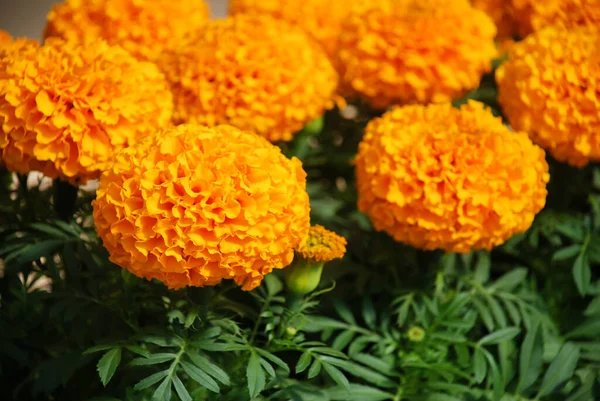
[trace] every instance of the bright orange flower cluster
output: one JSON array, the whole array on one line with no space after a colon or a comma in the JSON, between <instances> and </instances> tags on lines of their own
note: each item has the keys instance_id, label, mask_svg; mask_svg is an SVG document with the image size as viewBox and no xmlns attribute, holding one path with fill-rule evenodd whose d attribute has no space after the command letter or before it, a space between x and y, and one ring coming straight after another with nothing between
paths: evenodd
<instances>
[{"instance_id":1,"label":"bright orange flower cluster","mask_svg":"<svg viewBox=\"0 0 600 401\"><path fill-rule=\"evenodd\" d=\"M492 20L483 12L472 7L468 0L397 0L375 2L367 11L353 14L344 25L340 41L339 62L343 69L342 80L375 108L384 108L394 104L440 102L451 100L478 86L482 75L491 69L491 61L496 55L494 40L496 29Z\"/></svg>"},{"instance_id":2,"label":"bright orange flower cluster","mask_svg":"<svg viewBox=\"0 0 600 401\"><path fill-rule=\"evenodd\" d=\"M596 27L600 26L600 0L546 0L542 1L536 0L511 0L512 10L518 26L519 34L524 37L543 28L553 25L558 25L570 28L577 26L583 26Z\"/></svg>"},{"instance_id":3,"label":"bright orange flower cluster","mask_svg":"<svg viewBox=\"0 0 600 401\"><path fill-rule=\"evenodd\" d=\"M0 29L0 44L6 44L11 42L12 40L12 36L7 32Z\"/></svg>"},{"instance_id":4,"label":"bright orange flower cluster","mask_svg":"<svg viewBox=\"0 0 600 401\"><path fill-rule=\"evenodd\" d=\"M94 204L94 216L98 233L109 252L112 261L138 276L162 281L170 288L215 285L223 279L232 279L245 290L251 290L259 285L263 277L274 269L286 266L293 260L294 250L307 235L309 228L309 202L306 190L306 175L298 159L287 159L278 148L261 137L224 125L211 128L190 124L185 124L149 136L118 154L114 165L101 176L97 199Z\"/></svg>"},{"instance_id":5,"label":"bright orange flower cluster","mask_svg":"<svg viewBox=\"0 0 600 401\"><path fill-rule=\"evenodd\" d=\"M566 161L575 166L584 166L590 161L600 161L600 32L592 28L581 27L570 31L559 28L548 28L528 37L523 41L515 45L510 54L510 60L502 65L496 73L499 91L499 101L511 125L516 129L528 132L535 142L548 150L557 160Z\"/></svg>"},{"instance_id":6,"label":"bright orange flower cluster","mask_svg":"<svg viewBox=\"0 0 600 401\"><path fill-rule=\"evenodd\" d=\"M209 19L208 5L202 0L68 0L55 6L48 15L48 21L44 37L56 36L73 41L85 42L101 38L112 44L118 44L140 59L156 61L166 50L176 48L182 39L203 26Z\"/></svg>"},{"instance_id":7,"label":"bright orange flower cluster","mask_svg":"<svg viewBox=\"0 0 600 401\"><path fill-rule=\"evenodd\" d=\"M338 80L337 74L322 49L298 28L266 16L238 15L224 20L211 21L198 37L192 38L175 52L161 61L161 67L171 82L175 100L175 121L198 123L211 126L223 123L232 125L244 130L254 132L272 141L287 141L307 123L321 116L324 111L332 107Z\"/></svg>"},{"instance_id":8,"label":"bright orange flower cluster","mask_svg":"<svg viewBox=\"0 0 600 401\"><path fill-rule=\"evenodd\" d=\"M293 25L301 27L304 31L321 44L333 60L337 51L339 37L343 21L354 11L360 10L368 4L370 0L356 0L352 1L340 0L229 0L230 11L231 15L242 14L269 15L275 18L283 20Z\"/></svg>"},{"instance_id":9,"label":"bright orange flower cluster","mask_svg":"<svg viewBox=\"0 0 600 401\"><path fill-rule=\"evenodd\" d=\"M516 23L513 16L513 11L510 5L510 0L471 0L474 7L483 11L493 20L497 28L497 39L502 40L512 38L516 32Z\"/></svg>"},{"instance_id":10,"label":"bright orange flower cluster","mask_svg":"<svg viewBox=\"0 0 600 401\"><path fill-rule=\"evenodd\" d=\"M154 64L139 61L119 47L112 47L103 41L91 42L85 46L56 39L48 39L41 48L36 42L20 40L13 45L0 49L0 152L2 160L10 170L22 173L37 169L50 177L60 177L75 184L83 183L98 176L106 167L115 152L156 129L170 124L173 104L167 81Z\"/></svg>"},{"instance_id":11,"label":"bright orange flower cluster","mask_svg":"<svg viewBox=\"0 0 600 401\"><path fill-rule=\"evenodd\" d=\"M310 228L307 236L296 250L303 258L313 262L326 262L343 257L346 251L346 239L338 235L334 232L330 231L319 225L315 225Z\"/></svg>"},{"instance_id":12,"label":"bright orange flower cluster","mask_svg":"<svg viewBox=\"0 0 600 401\"><path fill-rule=\"evenodd\" d=\"M459 110L448 104L421 106L417 105L394 109L368 124L356 161L356 171L360 210L369 215L376 229L390 234L398 241L426 250L440 249L463 253L478 249L489 249L502 243L513 235L529 229L536 213L543 208L547 194L546 187L549 177L544 151L532 143L524 132L512 132L478 102L470 102Z\"/></svg>"}]
</instances>

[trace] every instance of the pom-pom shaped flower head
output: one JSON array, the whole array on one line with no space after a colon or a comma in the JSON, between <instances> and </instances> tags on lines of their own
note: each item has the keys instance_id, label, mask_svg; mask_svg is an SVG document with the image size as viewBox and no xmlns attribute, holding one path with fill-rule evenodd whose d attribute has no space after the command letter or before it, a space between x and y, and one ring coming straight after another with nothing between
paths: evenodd
<instances>
[{"instance_id":1,"label":"pom-pom shaped flower head","mask_svg":"<svg viewBox=\"0 0 600 401\"><path fill-rule=\"evenodd\" d=\"M172 49L179 45L180 41L196 30L201 28L209 19L209 10L204 0L68 0L55 6L48 15L44 37L57 36L72 41L85 42L99 38L105 39L108 43L120 45L135 56L141 59L155 61L168 49Z\"/></svg>"},{"instance_id":2,"label":"pom-pom shaped flower head","mask_svg":"<svg viewBox=\"0 0 600 401\"><path fill-rule=\"evenodd\" d=\"M519 34L524 37L543 28L554 25L570 28L577 26L581 26L596 27L600 26L600 0L511 0L512 9L518 28Z\"/></svg>"},{"instance_id":3,"label":"pom-pom shaped flower head","mask_svg":"<svg viewBox=\"0 0 600 401\"><path fill-rule=\"evenodd\" d=\"M369 0L356 0L349 2L345 0L230 0L229 5L231 15L241 14L268 15L285 21L301 28L314 39L321 44L332 59L336 53L342 24L352 11L357 11L367 6Z\"/></svg>"},{"instance_id":4,"label":"pom-pom shaped flower head","mask_svg":"<svg viewBox=\"0 0 600 401\"><path fill-rule=\"evenodd\" d=\"M373 3L372 7L361 13L354 13L345 23L340 40L339 61L343 69L342 76L344 83L376 108L385 108L393 104L441 102L460 97L469 90L477 87L483 74L491 69L491 61L497 55L494 40L496 29L491 19L483 12L472 7L468 0L387 0Z\"/></svg>"},{"instance_id":5,"label":"pom-pom shaped flower head","mask_svg":"<svg viewBox=\"0 0 600 401\"><path fill-rule=\"evenodd\" d=\"M510 59L499 68L496 74L499 90L499 101L511 125L516 129L528 132L534 142L547 149L558 160L567 162L575 166L585 166L589 161L600 161L600 32L593 28L581 27L569 31L559 28L549 28L541 31L516 44L510 54Z\"/></svg>"},{"instance_id":6,"label":"pom-pom shaped flower head","mask_svg":"<svg viewBox=\"0 0 600 401\"><path fill-rule=\"evenodd\" d=\"M422 106L416 105L397 108L370 122L359 148L356 164L359 209L368 215L377 230L388 232L395 240L426 250L442 249L447 251L464 253L480 249L489 249L502 243L513 235L529 229L536 213L543 208L547 194L546 187L549 177L544 151L532 143L526 133L512 132L478 102L470 102L459 110L448 104Z\"/></svg>"},{"instance_id":7,"label":"pom-pom shaped flower head","mask_svg":"<svg viewBox=\"0 0 600 401\"><path fill-rule=\"evenodd\" d=\"M278 148L259 136L223 125L212 128L191 124L184 124L148 137L119 153L113 166L102 175L94 210L96 226L112 261L140 277L160 280L171 288L215 285L223 279L232 279L246 290L254 289L272 269L285 267L293 260L293 250L307 235L309 227L309 203L306 191L306 175L298 159L287 159Z\"/></svg>"},{"instance_id":8,"label":"pom-pom shaped flower head","mask_svg":"<svg viewBox=\"0 0 600 401\"><path fill-rule=\"evenodd\" d=\"M516 23L513 16L513 10L509 0L471 0L474 7L483 11L493 20L497 28L497 40L505 40L513 38L517 30Z\"/></svg>"},{"instance_id":9,"label":"pom-pom shaped flower head","mask_svg":"<svg viewBox=\"0 0 600 401\"><path fill-rule=\"evenodd\" d=\"M2 46L12 42L12 37L9 33L5 31L0 29L0 46Z\"/></svg>"},{"instance_id":10,"label":"pom-pom shaped flower head","mask_svg":"<svg viewBox=\"0 0 600 401\"><path fill-rule=\"evenodd\" d=\"M288 289L292 294L301 295L307 294L315 290L319 285L324 264L332 260L342 258L346 251L346 239L329 230L320 225L316 225L311 227L306 237L296 249L296 256L292 265L285 270L285 279Z\"/></svg>"},{"instance_id":11,"label":"pom-pom shaped flower head","mask_svg":"<svg viewBox=\"0 0 600 401\"><path fill-rule=\"evenodd\" d=\"M48 39L42 48L33 42L28 45L21 43L17 49L0 51L0 149L3 161L9 169L21 173L37 169L54 178L58 177L79 184L98 177L110 161L114 152L135 142L138 138L169 124L172 114L172 98L167 81L154 64L139 61L120 47L113 47L102 41L91 42L83 46L58 39Z\"/></svg>"},{"instance_id":12,"label":"pom-pom shaped flower head","mask_svg":"<svg viewBox=\"0 0 600 401\"><path fill-rule=\"evenodd\" d=\"M224 20L211 21L202 32L161 61L161 65L171 83L175 99L175 121L198 123L211 126L224 123L259 134L272 141L290 141L294 133L302 129L305 124L321 116L326 109L333 107L333 100L338 79L336 73L323 50L301 30L273 18L247 15L238 15Z\"/></svg>"}]
</instances>

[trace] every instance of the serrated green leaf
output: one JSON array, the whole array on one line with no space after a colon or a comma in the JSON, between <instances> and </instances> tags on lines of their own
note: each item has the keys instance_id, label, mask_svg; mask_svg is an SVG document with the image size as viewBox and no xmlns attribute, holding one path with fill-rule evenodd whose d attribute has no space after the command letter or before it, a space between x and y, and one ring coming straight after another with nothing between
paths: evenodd
<instances>
[{"instance_id":1,"label":"serrated green leaf","mask_svg":"<svg viewBox=\"0 0 600 401\"><path fill-rule=\"evenodd\" d=\"M210 361L209 359L194 353L190 353L187 355L195 365L203 371L210 375L223 384L229 387L230 383L230 379L226 372L218 366Z\"/></svg>"},{"instance_id":2,"label":"serrated green leaf","mask_svg":"<svg viewBox=\"0 0 600 401\"><path fill-rule=\"evenodd\" d=\"M307 375L308 379L311 379L315 377L320 373L322 366L321 362L317 359L315 359L312 364L309 370Z\"/></svg>"},{"instance_id":3,"label":"serrated green leaf","mask_svg":"<svg viewBox=\"0 0 600 401\"><path fill-rule=\"evenodd\" d=\"M504 393L504 381L500 370L492 355L484 349L482 349L483 352L492 371L493 396L493 401L500 401Z\"/></svg>"},{"instance_id":4,"label":"serrated green leaf","mask_svg":"<svg viewBox=\"0 0 600 401\"><path fill-rule=\"evenodd\" d=\"M7 264L14 259L17 265L24 265L40 259L42 257L46 257L58 250L58 249L65 244L63 240L50 240L46 241L40 242L34 244L30 244L23 247L17 254L13 253L4 260Z\"/></svg>"},{"instance_id":5,"label":"serrated green leaf","mask_svg":"<svg viewBox=\"0 0 600 401\"><path fill-rule=\"evenodd\" d=\"M399 328L403 327L405 323L408 316L408 313L412 302L412 298L408 298L406 301L405 300L397 311L398 316L397 319L397 324Z\"/></svg>"},{"instance_id":6,"label":"serrated green leaf","mask_svg":"<svg viewBox=\"0 0 600 401\"><path fill-rule=\"evenodd\" d=\"M300 357L296 365L295 370L297 374L298 374L306 370L310 364L312 360L312 355L308 352L304 352Z\"/></svg>"},{"instance_id":7,"label":"serrated green leaf","mask_svg":"<svg viewBox=\"0 0 600 401\"><path fill-rule=\"evenodd\" d=\"M480 345L498 344L502 342L511 340L515 337L520 333L520 329L516 327L506 327L508 328L501 329L487 335L480 339L478 343Z\"/></svg>"},{"instance_id":8,"label":"serrated green leaf","mask_svg":"<svg viewBox=\"0 0 600 401\"><path fill-rule=\"evenodd\" d=\"M260 363L263 368L267 374L271 376L271 377L275 377L276 375L275 371L272 366L266 359L262 358L260 358Z\"/></svg>"},{"instance_id":9,"label":"serrated green leaf","mask_svg":"<svg viewBox=\"0 0 600 401\"><path fill-rule=\"evenodd\" d=\"M65 232L50 225L43 223L33 223L29 225L36 230L43 233L48 234L52 237L59 239L67 239L67 241L70 237Z\"/></svg>"},{"instance_id":10,"label":"serrated green leaf","mask_svg":"<svg viewBox=\"0 0 600 401\"><path fill-rule=\"evenodd\" d=\"M354 355L353 359L358 362L362 363L368 367L386 375L394 375L394 371L393 366L389 363L381 359L366 353L361 353L363 354L358 354Z\"/></svg>"},{"instance_id":11,"label":"serrated green leaf","mask_svg":"<svg viewBox=\"0 0 600 401\"><path fill-rule=\"evenodd\" d=\"M447 317L445 316L451 317L456 315L467 305L471 298L471 294L465 293L460 293L446 306L443 309L440 314L441 317Z\"/></svg>"},{"instance_id":12,"label":"serrated green leaf","mask_svg":"<svg viewBox=\"0 0 600 401\"><path fill-rule=\"evenodd\" d=\"M462 400L446 394L440 393L433 393L426 396L425 401L460 401Z\"/></svg>"},{"instance_id":13,"label":"serrated green leaf","mask_svg":"<svg viewBox=\"0 0 600 401\"><path fill-rule=\"evenodd\" d=\"M551 363L545 374L536 398L540 398L550 394L556 390L573 376L576 367L579 360L580 349L572 343L565 343L558 354Z\"/></svg>"},{"instance_id":14,"label":"serrated green leaf","mask_svg":"<svg viewBox=\"0 0 600 401\"><path fill-rule=\"evenodd\" d=\"M324 356L320 358L327 372L327 365L332 365L340 368L356 377L358 377L369 382L377 385L381 387L393 387L394 384L385 376L373 370L369 369L350 361Z\"/></svg>"},{"instance_id":15,"label":"serrated green leaf","mask_svg":"<svg viewBox=\"0 0 600 401\"><path fill-rule=\"evenodd\" d=\"M455 344L454 347L455 352L456 352L459 365L463 366L464 367L468 366L470 361L470 355L469 350L467 346L463 344Z\"/></svg>"},{"instance_id":16,"label":"serrated green leaf","mask_svg":"<svg viewBox=\"0 0 600 401\"><path fill-rule=\"evenodd\" d=\"M141 380L134 386L134 390L138 391L141 390L145 389L157 383L168 375L169 371L170 370L163 370L165 371L158 372L151 375Z\"/></svg>"},{"instance_id":17,"label":"serrated green leaf","mask_svg":"<svg viewBox=\"0 0 600 401\"><path fill-rule=\"evenodd\" d=\"M106 344L104 345L100 345L89 348L82 352L82 355L86 355L94 353L111 349L115 348L117 346L114 344Z\"/></svg>"},{"instance_id":18,"label":"serrated green leaf","mask_svg":"<svg viewBox=\"0 0 600 401\"><path fill-rule=\"evenodd\" d=\"M516 288L516 287L524 282L527 276L528 272L527 268L516 268L511 271L505 274L498 279L491 285L488 288L489 290L510 292Z\"/></svg>"},{"instance_id":19,"label":"serrated green leaf","mask_svg":"<svg viewBox=\"0 0 600 401\"><path fill-rule=\"evenodd\" d=\"M186 388L177 375L178 374L174 374L172 378L173 383L175 390L181 401L193 401L193 400Z\"/></svg>"},{"instance_id":20,"label":"serrated green leaf","mask_svg":"<svg viewBox=\"0 0 600 401\"><path fill-rule=\"evenodd\" d=\"M472 299L473 304L477 310L477 311L488 331L493 332L495 325L494 320L488 308L477 298Z\"/></svg>"},{"instance_id":21,"label":"serrated green leaf","mask_svg":"<svg viewBox=\"0 0 600 401\"><path fill-rule=\"evenodd\" d=\"M336 300L334 303L334 307L338 314L345 322L354 326L358 325L357 324L352 313L346 304Z\"/></svg>"},{"instance_id":22,"label":"serrated green leaf","mask_svg":"<svg viewBox=\"0 0 600 401\"><path fill-rule=\"evenodd\" d=\"M263 357L272 362L289 373L290 371L289 366L281 359L275 355L263 349L257 348L254 349Z\"/></svg>"},{"instance_id":23,"label":"serrated green leaf","mask_svg":"<svg viewBox=\"0 0 600 401\"><path fill-rule=\"evenodd\" d=\"M332 347L339 350L343 350L352 340L355 336L357 334L353 331L348 330L350 331L344 331L339 334L335 339L333 342Z\"/></svg>"},{"instance_id":24,"label":"serrated green leaf","mask_svg":"<svg viewBox=\"0 0 600 401\"><path fill-rule=\"evenodd\" d=\"M215 393L219 393L220 389L219 385L207 373L195 366L185 361L181 361L181 365L186 374L193 380L195 381L203 387Z\"/></svg>"},{"instance_id":25,"label":"serrated green leaf","mask_svg":"<svg viewBox=\"0 0 600 401\"><path fill-rule=\"evenodd\" d=\"M248 387L250 398L254 398L260 394L265 387L266 381L265 373L260 363L260 358L256 352L252 352L250 356L248 365L246 371L246 375L248 383Z\"/></svg>"},{"instance_id":26,"label":"serrated green leaf","mask_svg":"<svg viewBox=\"0 0 600 401\"><path fill-rule=\"evenodd\" d=\"M519 366L519 378L517 386L517 393L522 393L535 383L535 382L541 373L543 362L543 343L541 326L539 320L536 320L531 328L526 335L521 348Z\"/></svg>"},{"instance_id":27,"label":"serrated green leaf","mask_svg":"<svg viewBox=\"0 0 600 401\"><path fill-rule=\"evenodd\" d=\"M334 382L347 388L349 387L349 381L341 371L332 365L328 363L323 363L323 367L325 371L330 377Z\"/></svg>"},{"instance_id":28,"label":"serrated green leaf","mask_svg":"<svg viewBox=\"0 0 600 401\"><path fill-rule=\"evenodd\" d=\"M519 327L521 323L522 319L517 307L516 307L512 301L503 298L502 301L505 307L508 314L514 325L514 326Z\"/></svg>"},{"instance_id":29,"label":"serrated green leaf","mask_svg":"<svg viewBox=\"0 0 600 401\"><path fill-rule=\"evenodd\" d=\"M152 401L170 401L171 397L171 378L167 376L153 394L152 399Z\"/></svg>"},{"instance_id":30,"label":"serrated green leaf","mask_svg":"<svg viewBox=\"0 0 600 401\"><path fill-rule=\"evenodd\" d=\"M600 296L597 296L597 297L593 299L584 312L584 315L589 316L600 315Z\"/></svg>"},{"instance_id":31,"label":"serrated green leaf","mask_svg":"<svg viewBox=\"0 0 600 401\"><path fill-rule=\"evenodd\" d=\"M157 353L150 356L146 358L137 358L131 361L130 365L135 366L145 366L163 363L172 360L176 358L176 354L170 353Z\"/></svg>"},{"instance_id":32,"label":"serrated green leaf","mask_svg":"<svg viewBox=\"0 0 600 401\"><path fill-rule=\"evenodd\" d=\"M487 296L486 299L490 307L490 309L495 320L500 328L504 328L508 325L506 315L497 300L492 296Z\"/></svg>"},{"instance_id":33,"label":"serrated green leaf","mask_svg":"<svg viewBox=\"0 0 600 401\"><path fill-rule=\"evenodd\" d=\"M356 384L350 384L348 387L340 386L333 387L326 390L326 394L329 400L334 401L383 401L392 399L394 395L372 387Z\"/></svg>"},{"instance_id":34,"label":"serrated green leaf","mask_svg":"<svg viewBox=\"0 0 600 401\"><path fill-rule=\"evenodd\" d=\"M584 252L577 257L573 266L573 278L575 282L577 288L580 295L586 295L589 287L591 283L591 268L587 256Z\"/></svg>"},{"instance_id":35,"label":"serrated green leaf","mask_svg":"<svg viewBox=\"0 0 600 401\"><path fill-rule=\"evenodd\" d=\"M363 318L368 328L372 330L376 329L377 314L374 307L373 303L371 299L367 297L364 299L363 304L362 312Z\"/></svg>"},{"instance_id":36,"label":"serrated green leaf","mask_svg":"<svg viewBox=\"0 0 600 401\"><path fill-rule=\"evenodd\" d=\"M560 261L570 259L574 257L580 253L582 247L578 244L576 244L561 249L554 253L552 257L552 261Z\"/></svg>"},{"instance_id":37,"label":"serrated green leaf","mask_svg":"<svg viewBox=\"0 0 600 401\"><path fill-rule=\"evenodd\" d=\"M477 383L482 383L486 376L487 372L487 365L485 357L483 353L480 348L476 348L473 357L473 365L474 381Z\"/></svg>"},{"instance_id":38,"label":"serrated green leaf","mask_svg":"<svg viewBox=\"0 0 600 401\"><path fill-rule=\"evenodd\" d=\"M131 352L147 358L148 357L151 355L149 351L146 349L139 346L133 345L125 345L125 348Z\"/></svg>"},{"instance_id":39,"label":"serrated green leaf","mask_svg":"<svg viewBox=\"0 0 600 401\"><path fill-rule=\"evenodd\" d=\"M99 361L97 365L97 370L102 383L105 387L109 383L121 361L121 356L122 352L120 347L116 347L105 353Z\"/></svg>"},{"instance_id":40,"label":"serrated green leaf","mask_svg":"<svg viewBox=\"0 0 600 401\"><path fill-rule=\"evenodd\" d=\"M448 332L437 332L432 335L432 338L452 343L463 343L467 341L466 337L464 335L456 333Z\"/></svg>"}]
</instances>

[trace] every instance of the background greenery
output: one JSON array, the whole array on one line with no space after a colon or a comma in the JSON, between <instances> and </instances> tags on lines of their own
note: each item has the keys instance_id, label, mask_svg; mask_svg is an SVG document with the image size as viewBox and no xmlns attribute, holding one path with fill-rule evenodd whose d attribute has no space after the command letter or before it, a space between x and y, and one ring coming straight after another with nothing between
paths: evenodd
<instances>
[{"instance_id":1,"label":"background greenery","mask_svg":"<svg viewBox=\"0 0 600 401\"><path fill-rule=\"evenodd\" d=\"M530 400L589 401L600 400L600 280L592 267L600 262L600 171L595 165L579 170L549 160L551 168L548 203L530 230L493 251L461 255L419 251L396 243L385 234L374 232L367 217L357 211L352 161L365 124L377 114L359 103L343 113L335 109L307 127L291 144L281 146L288 155L301 157L308 172L313 224L321 224L347 237L349 244L345 259L327 264L320 289L298 304L289 304L280 271L269 276L260 288L247 294L228 282L215 287L169 291L160 283L141 280L110 263L90 219L92 194L80 191L72 218L61 219L65 204L52 208L53 196L64 196L64 189L42 191L38 185L27 185L27 178L1 172L0 214L0 389L7 400L115 401L162 400L323 400L366 401L387 400L432 401L481 400L523 401ZM489 104L499 116L492 76L484 77L481 88L468 96Z\"/></svg>"}]
</instances>

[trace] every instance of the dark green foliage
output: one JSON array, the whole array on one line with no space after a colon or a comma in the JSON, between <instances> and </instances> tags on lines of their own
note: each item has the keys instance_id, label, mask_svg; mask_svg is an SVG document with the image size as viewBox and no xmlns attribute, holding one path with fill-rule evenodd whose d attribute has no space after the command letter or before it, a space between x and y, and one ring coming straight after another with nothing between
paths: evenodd
<instances>
[{"instance_id":1,"label":"dark green foliage","mask_svg":"<svg viewBox=\"0 0 600 401\"><path fill-rule=\"evenodd\" d=\"M494 251L460 255L418 251L395 242L386 235L374 232L367 217L357 211L352 161L365 123L376 114L359 105L356 117L346 119L335 109L283 147L287 155L301 157L309 177L313 224L321 224L347 237L349 244L345 259L327 264L319 290L302 300L289 297L278 272L267 277L261 288L246 294L228 282L216 287L169 291L161 283L144 281L112 264L93 228L90 194L81 192L65 221L63 208L52 208L53 190L27 189L27 179L1 172L0 209L0 257L3 275L0 281L0 386L5 400L118 401L196 400L407 401L592 401L600 399L600 284L597 267L600 262L600 171L595 165L579 170L550 161L552 178L547 206L527 233L517 236ZM499 113L493 85L486 76L482 88L469 96L487 102Z\"/></svg>"}]
</instances>

